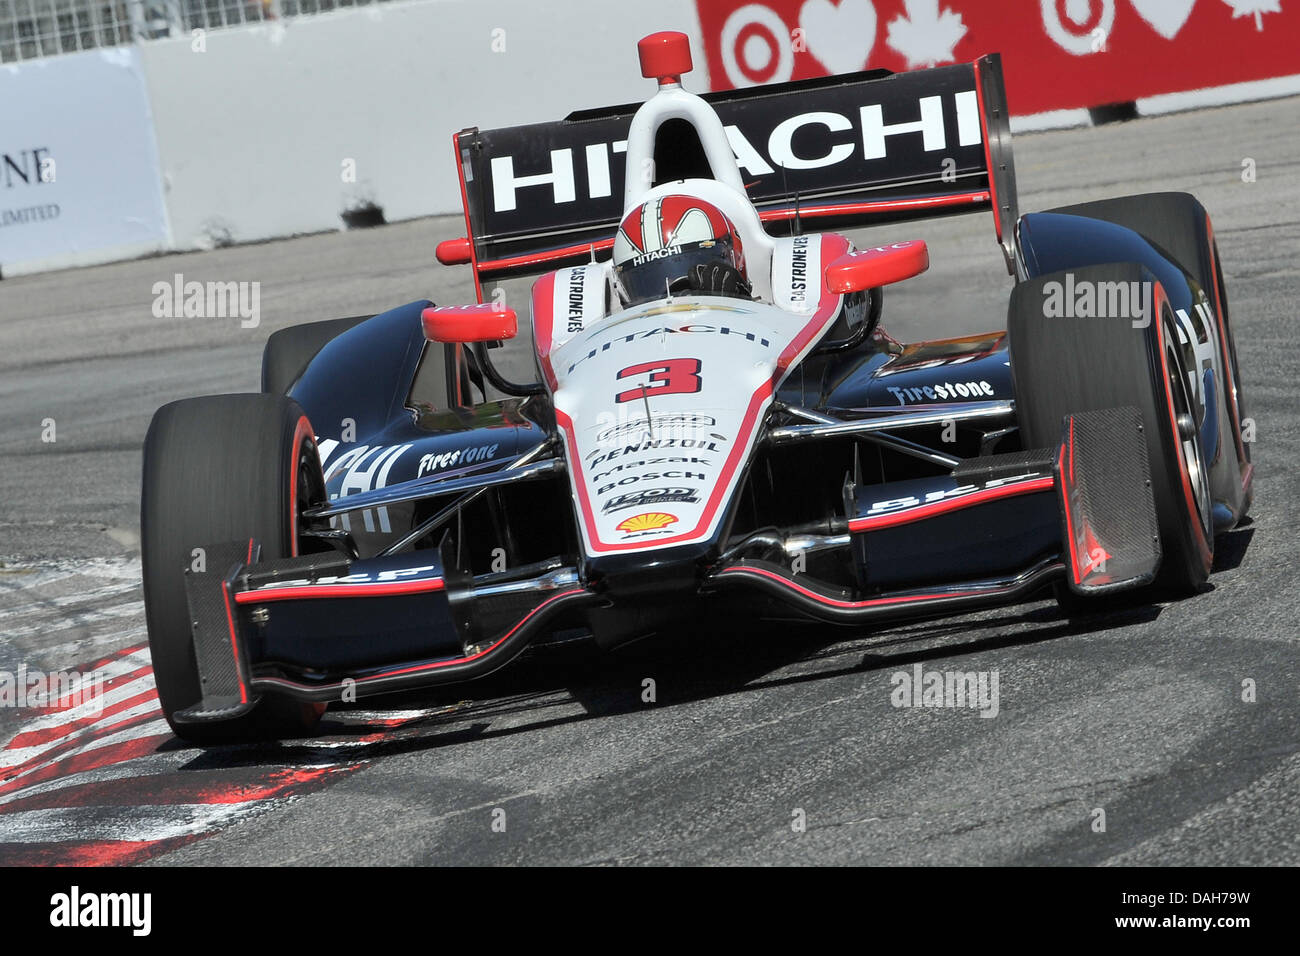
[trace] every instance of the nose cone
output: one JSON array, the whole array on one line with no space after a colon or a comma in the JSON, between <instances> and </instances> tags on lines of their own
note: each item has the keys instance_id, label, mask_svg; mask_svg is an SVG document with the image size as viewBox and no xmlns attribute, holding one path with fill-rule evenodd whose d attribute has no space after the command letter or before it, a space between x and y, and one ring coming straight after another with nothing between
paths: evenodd
<instances>
[{"instance_id":1,"label":"nose cone","mask_svg":"<svg viewBox=\"0 0 1300 956\"><path fill-rule=\"evenodd\" d=\"M646 36L638 42L638 54L643 77L658 79L660 85L680 82L680 76L693 68L689 39L683 32L665 31Z\"/></svg>"}]
</instances>

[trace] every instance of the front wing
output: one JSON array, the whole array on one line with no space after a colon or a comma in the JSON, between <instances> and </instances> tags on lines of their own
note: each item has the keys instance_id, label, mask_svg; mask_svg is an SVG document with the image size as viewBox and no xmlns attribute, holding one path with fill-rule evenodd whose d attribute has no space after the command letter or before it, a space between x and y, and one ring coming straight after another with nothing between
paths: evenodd
<instances>
[{"instance_id":1,"label":"front wing","mask_svg":"<svg viewBox=\"0 0 1300 956\"><path fill-rule=\"evenodd\" d=\"M1049 581L1062 580L1076 593L1088 594L1141 586L1153 580L1160 562L1160 544L1139 412L1123 408L1068 416L1058 448L969 459L945 478L846 488L842 543L851 550L857 586L838 589L772 561L718 557L700 563L691 593L662 596L703 601L734 588L763 594L806 618L857 625L888 618L948 613L1023 599ZM265 693L309 701L324 701L474 679L504 665L539 636L595 607L615 607L617 598L577 567L547 566L521 570L512 577L457 575L450 556L431 549L362 560L331 553L263 562L256 540L209 547L210 572L188 572L186 584L203 695L200 703L174 716L183 723L227 719L249 711Z\"/></svg>"}]
</instances>

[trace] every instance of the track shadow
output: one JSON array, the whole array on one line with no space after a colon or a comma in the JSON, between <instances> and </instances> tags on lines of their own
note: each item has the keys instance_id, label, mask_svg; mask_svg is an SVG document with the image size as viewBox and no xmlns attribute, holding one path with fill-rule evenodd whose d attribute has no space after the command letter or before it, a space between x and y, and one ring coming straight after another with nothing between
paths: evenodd
<instances>
[{"instance_id":1,"label":"track shadow","mask_svg":"<svg viewBox=\"0 0 1300 956\"><path fill-rule=\"evenodd\" d=\"M1213 573L1236 569L1243 560L1255 533L1254 522L1248 516L1236 529L1216 536L1214 560L1212 568Z\"/></svg>"}]
</instances>

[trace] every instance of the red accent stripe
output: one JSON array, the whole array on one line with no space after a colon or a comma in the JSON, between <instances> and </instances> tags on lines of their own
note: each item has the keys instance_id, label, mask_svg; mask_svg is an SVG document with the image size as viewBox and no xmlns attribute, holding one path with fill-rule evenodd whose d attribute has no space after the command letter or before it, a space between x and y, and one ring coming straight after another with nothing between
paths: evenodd
<instances>
[{"instance_id":1,"label":"red accent stripe","mask_svg":"<svg viewBox=\"0 0 1300 956\"><path fill-rule=\"evenodd\" d=\"M976 204L993 201L990 190L977 190L968 192L934 197L922 197L835 204L822 206L800 207L797 217L812 219L826 217L910 212ZM543 265L588 253L593 247L601 252L612 248L614 240L610 238L515 256L477 262L475 267L479 273L499 272L516 268ZM764 222L783 222L796 218L794 209L771 209L759 211L759 218Z\"/></svg>"},{"instance_id":2,"label":"red accent stripe","mask_svg":"<svg viewBox=\"0 0 1300 956\"><path fill-rule=\"evenodd\" d=\"M986 190L975 190L966 192L939 196L881 200L801 207L798 211L798 218L818 218L860 214L875 214L907 212L973 205L991 201L990 191ZM794 219L796 214L794 209L771 209L758 212L762 222L784 221Z\"/></svg>"},{"instance_id":3,"label":"red accent stripe","mask_svg":"<svg viewBox=\"0 0 1300 956\"><path fill-rule=\"evenodd\" d=\"M963 596L975 596L999 593L1007 589L996 587L974 591L948 591L925 594L852 601L830 598L802 586L780 575L762 568L739 566L725 568L719 575L744 573L766 577L810 598L828 606L849 609L860 609L881 606L890 606L902 604L921 604L935 600Z\"/></svg>"},{"instance_id":4,"label":"red accent stripe","mask_svg":"<svg viewBox=\"0 0 1300 956\"><path fill-rule=\"evenodd\" d=\"M588 253L593 248L602 251L612 248L614 239L602 239L596 241L572 245L560 248L481 262L477 267L481 273L497 272L519 267L542 265Z\"/></svg>"},{"instance_id":5,"label":"red accent stripe","mask_svg":"<svg viewBox=\"0 0 1300 956\"><path fill-rule=\"evenodd\" d=\"M1069 498L1075 483L1075 439L1074 430L1075 420L1072 415L1070 419L1068 445L1069 467L1069 484L1067 488L1067 499L1065 503L1065 508L1067 516L1067 527L1071 535L1069 545L1071 553L1071 562L1074 567L1076 581L1081 582L1083 577L1087 575L1089 569L1080 567L1078 561L1078 557L1075 547L1075 540L1073 536L1072 521Z\"/></svg>"},{"instance_id":6,"label":"red accent stripe","mask_svg":"<svg viewBox=\"0 0 1300 956\"><path fill-rule=\"evenodd\" d=\"M1061 496L1061 505L1066 521L1066 535L1065 550L1067 554L1071 573L1076 584L1081 583L1081 577L1075 551L1075 543L1070 506L1070 487L1065 463L1066 449L1064 444L1058 453L1058 469L1062 475Z\"/></svg>"},{"instance_id":7,"label":"red accent stripe","mask_svg":"<svg viewBox=\"0 0 1300 956\"><path fill-rule=\"evenodd\" d=\"M241 703L248 703L248 694L239 654L237 635L234 623L230 597L230 588L227 583L223 581L221 586L222 590L223 603L225 608L228 625L228 630L239 690Z\"/></svg>"},{"instance_id":8,"label":"red accent stripe","mask_svg":"<svg viewBox=\"0 0 1300 956\"><path fill-rule=\"evenodd\" d=\"M441 591L445 589L445 582L439 578L425 580L390 582L332 584L272 587L239 592L234 596L237 604L261 603L288 600L382 597Z\"/></svg>"},{"instance_id":9,"label":"red accent stripe","mask_svg":"<svg viewBox=\"0 0 1300 956\"><path fill-rule=\"evenodd\" d=\"M456 163L467 239L469 244L471 269L474 285L476 302L483 303L482 290L479 277L483 267L478 261L476 244L470 214L466 183L459 141L459 134L453 134L453 147Z\"/></svg>"},{"instance_id":10,"label":"red accent stripe","mask_svg":"<svg viewBox=\"0 0 1300 956\"><path fill-rule=\"evenodd\" d=\"M554 288L556 273L551 271L536 281L531 288L534 343L535 350L539 358L549 388L552 393L557 389L558 383L549 359L553 341L554 309Z\"/></svg>"},{"instance_id":11,"label":"red accent stripe","mask_svg":"<svg viewBox=\"0 0 1300 956\"><path fill-rule=\"evenodd\" d=\"M849 520L849 531L854 532L874 530L902 525L983 504L994 500L1050 490L1055 485L1052 477L1044 477L1013 484L1003 485L908 509L903 511L874 516L865 516Z\"/></svg>"},{"instance_id":12,"label":"red accent stripe","mask_svg":"<svg viewBox=\"0 0 1300 956\"><path fill-rule=\"evenodd\" d=\"M300 443L306 440L314 440L314 431L308 419L301 415L295 426L294 436L291 445L291 456L289 472L290 490L290 505L289 554L294 557L298 556L298 529L297 484ZM252 559L253 540L249 541L249 563Z\"/></svg>"},{"instance_id":13,"label":"red accent stripe","mask_svg":"<svg viewBox=\"0 0 1300 956\"><path fill-rule=\"evenodd\" d=\"M823 268L818 310L811 321L807 323L778 359L777 369L769 385L774 388L784 372L803 349L822 331L822 326L841 308L841 296L830 289L826 282ZM821 263L832 262L849 249L849 241L843 237L835 234L822 235Z\"/></svg>"},{"instance_id":14,"label":"red accent stripe","mask_svg":"<svg viewBox=\"0 0 1300 956\"><path fill-rule=\"evenodd\" d=\"M532 618L552 603L573 595L587 593L581 588L575 588L552 596L528 613L508 631L487 648L467 657L456 658L376 673L356 679L356 684L362 686L375 681L408 674L431 671L454 665L461 664L477 660L491 653L504 642L513 635ZM270 683L285 687L304 687L319 689L319 685L306 685L280 678L261 678L258 683ZM342 684L324 686L342 688Z\"/></svg>"}]
</instances>

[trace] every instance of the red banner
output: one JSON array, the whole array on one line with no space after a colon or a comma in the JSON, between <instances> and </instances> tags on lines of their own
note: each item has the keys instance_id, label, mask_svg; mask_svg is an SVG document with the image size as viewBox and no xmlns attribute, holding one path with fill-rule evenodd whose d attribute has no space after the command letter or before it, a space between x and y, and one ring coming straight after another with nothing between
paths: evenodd
<instances>
[{"instance_id":1,"label":"red banner","mask_svg":"<svg viewBox=\"0 0 1300 956\"><path fill-rule=\"evenodd\" d=\"M985 53L1001 52L1011 111L1019 115L1124 102L1148 96L1300 74L1300 0L1018 0L1014 3L964 0L696 0L713 90L718 90L876 68L898 71L972 60Z\"/></svg>"}]
</instances>

